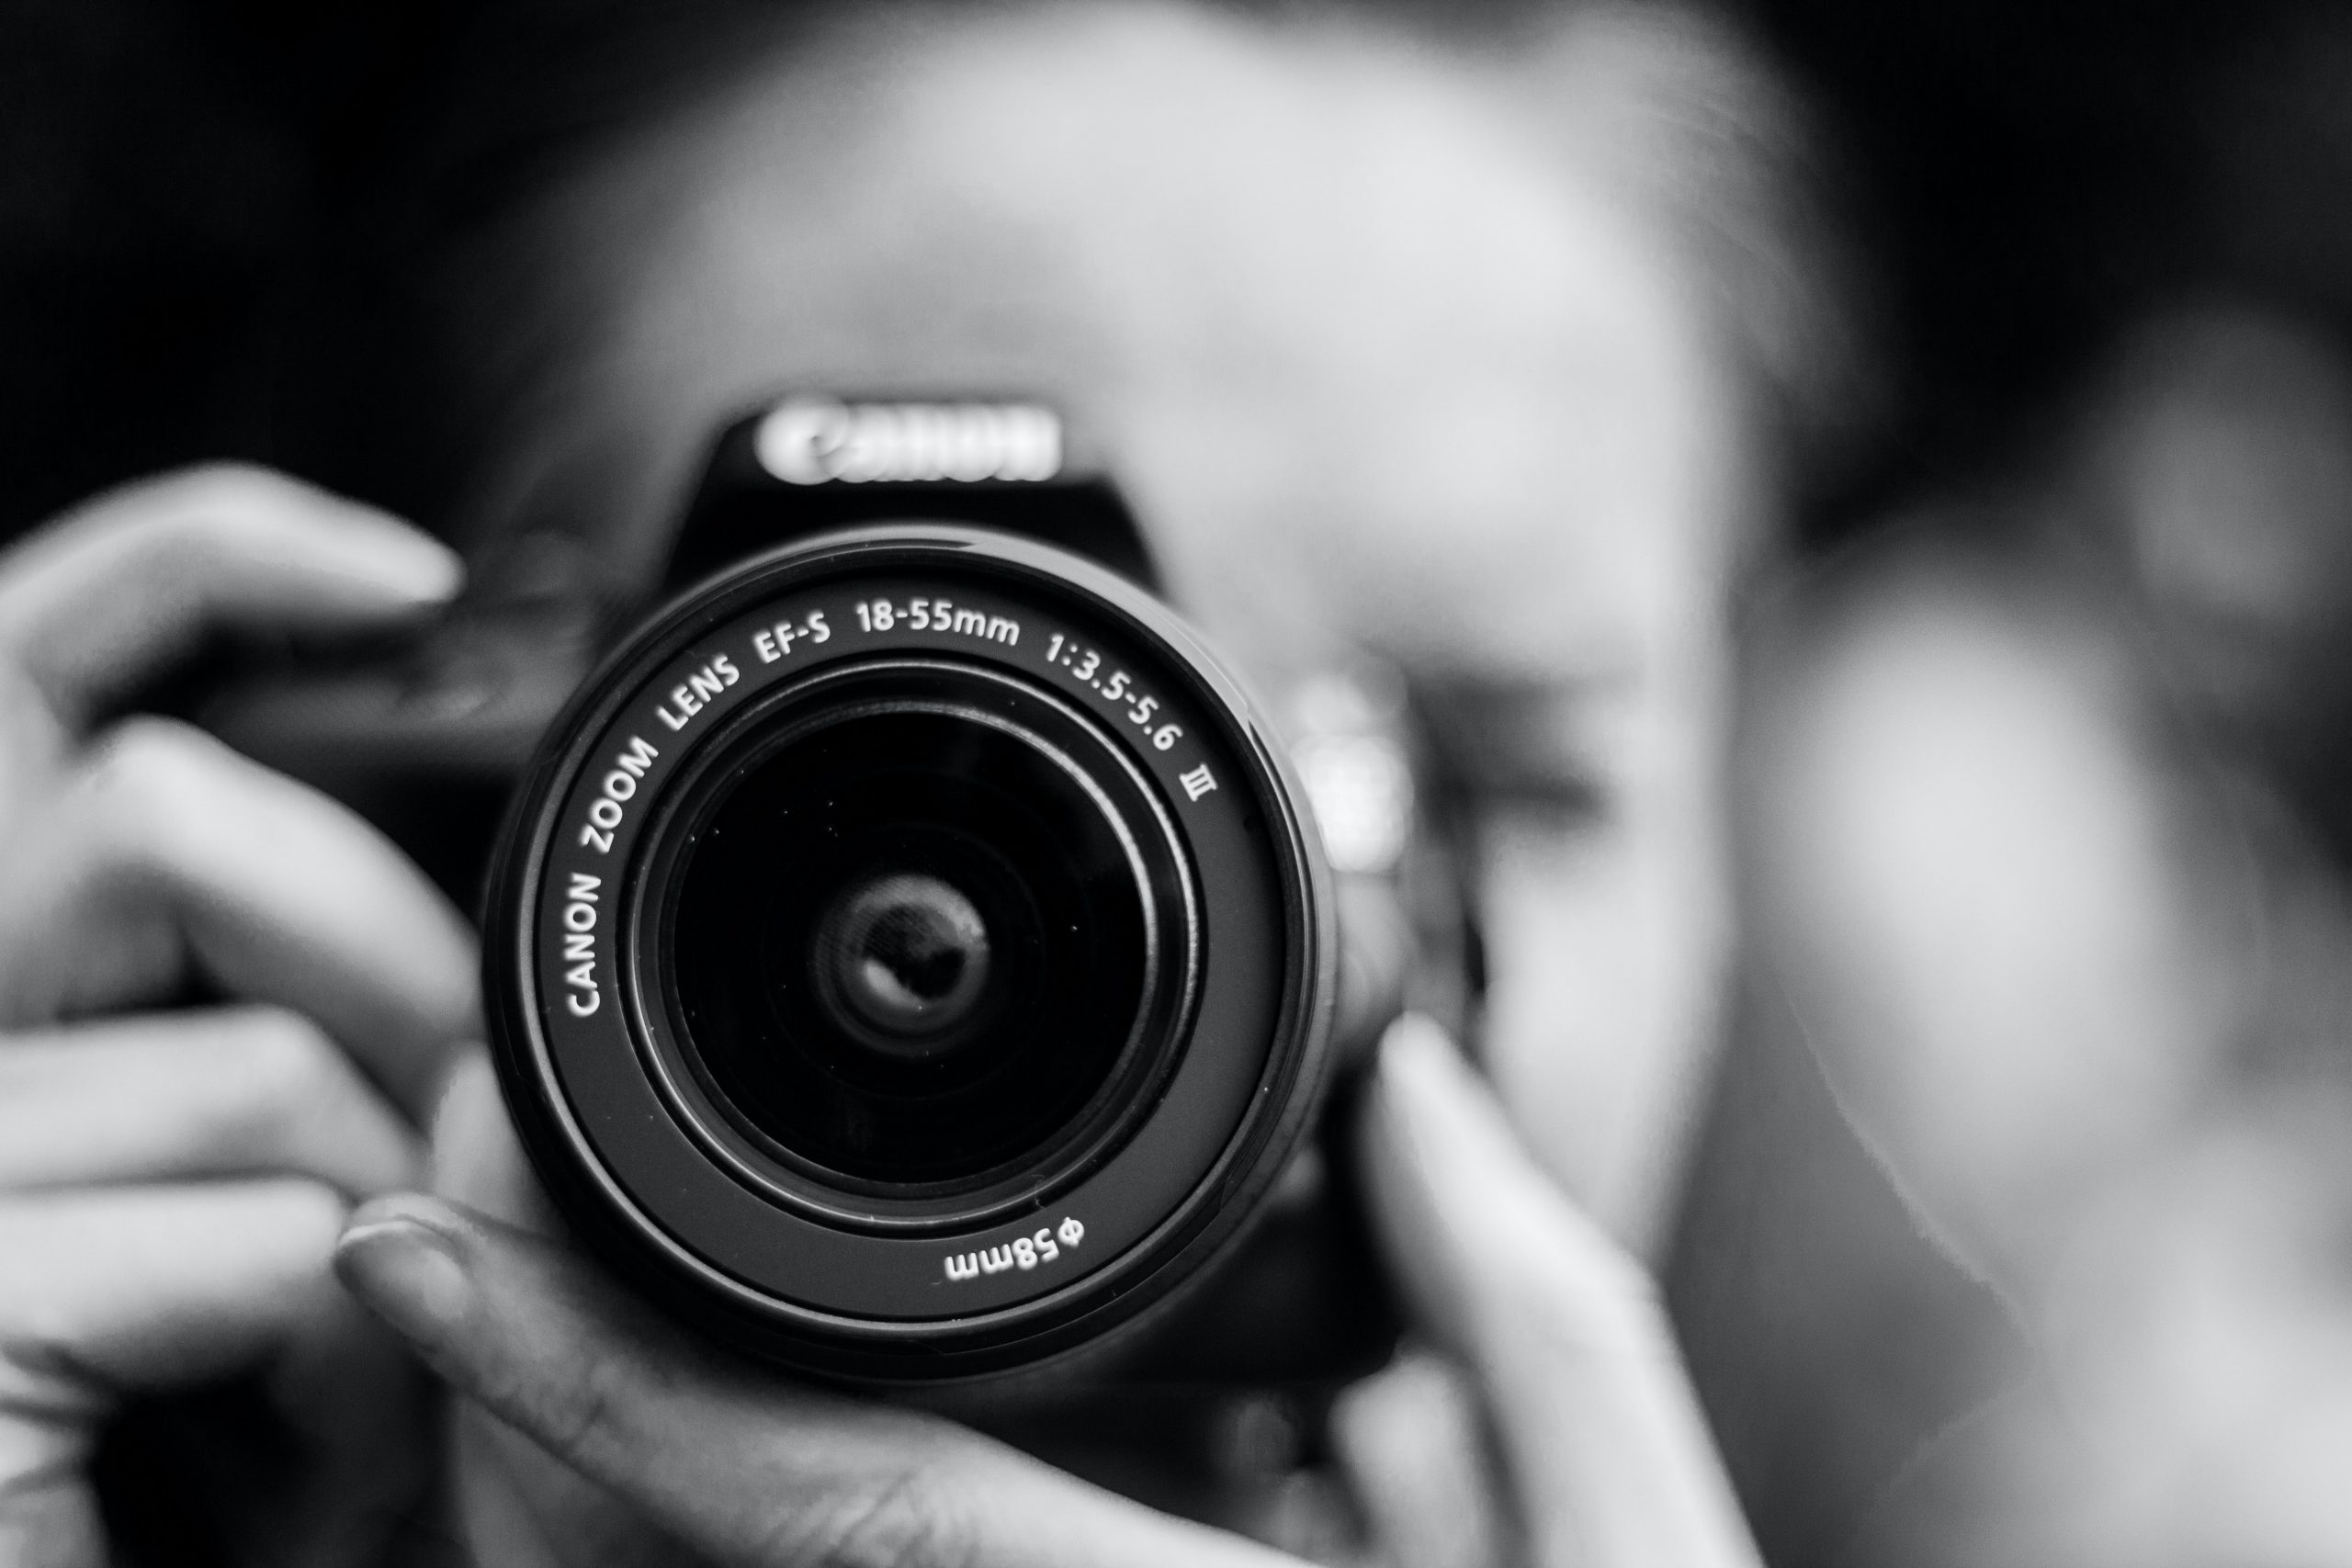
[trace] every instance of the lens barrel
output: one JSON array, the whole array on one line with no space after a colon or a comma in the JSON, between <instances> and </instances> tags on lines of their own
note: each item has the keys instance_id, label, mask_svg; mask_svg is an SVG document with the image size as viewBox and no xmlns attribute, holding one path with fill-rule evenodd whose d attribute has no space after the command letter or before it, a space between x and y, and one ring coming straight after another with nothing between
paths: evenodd
<instances>
[{"instance_id":1,"label":"lens barrel","mask_svg":"<svg viewBox=\"0 0 2352 1568\"><path fill-rule=\"evenodd\" d=\"M1335 945L1326 877L1295 785L1251 704L1164 605L1078 556L984 529L909 523L828 535L743 563L684 596L629 637L584 685L545 739L503 830L485 908L485 983L501 1085L534 1164L576 1232L646 1295L738 1348L821 1375L865 1382L951 1382L1032 1366L1131 1329L1221 1257L1312 1125L1326 1077Z\"/></svg>"}]
</instances>

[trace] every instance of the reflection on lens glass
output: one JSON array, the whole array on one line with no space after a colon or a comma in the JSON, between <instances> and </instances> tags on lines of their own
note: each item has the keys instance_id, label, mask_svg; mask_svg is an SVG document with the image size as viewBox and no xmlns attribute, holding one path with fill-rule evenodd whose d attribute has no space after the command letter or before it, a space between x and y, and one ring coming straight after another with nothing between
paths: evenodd
<instances>
[{"instance_id":1,"label":"reflection on lens glass","mask_svg":"<svg viewBox=\"0 0 2352 1568\"><path fill-rule=\"evenodd\" d=\"M971 1019L989 976L989 946L986 926L971 901L945 882L925 875L888 874L848 888L820 923L810 967L835 1021L886 1052L922 1056L952 1046L966 1032L957 1027Z\"/></svg>"},{"instance_id":2,"label":"reflection on lens glass","mask_svg":"<svg viewBox=\"0 0 2352 1568\"><path fill-rule=\"evenodd\" d=\"M872 1182L929 1184L972 1179L1040 1149L1078 1118L1119 1066L1144 999L1151 945L1134 856L1102 800L1043 744L969 711L911 705L860 708L751 753L707 802L673 884L668 923L673 999L695 1075L738 1125L787 1158Z\"/></svg>"}]
</instances>

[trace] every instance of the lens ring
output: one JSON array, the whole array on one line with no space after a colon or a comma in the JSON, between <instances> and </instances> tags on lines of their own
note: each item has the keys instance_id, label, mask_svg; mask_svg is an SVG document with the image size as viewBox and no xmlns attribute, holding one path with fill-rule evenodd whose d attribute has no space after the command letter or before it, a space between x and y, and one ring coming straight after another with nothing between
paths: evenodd
<instances>
[{"instance_id":1,"label":"lens ring","mask_svg":"<svg viewBox=\"0 0 2352 1568\"><path fill-rule=\"evenodd\" d=\"M953 1228L1038 1203L1075 1183L1115 1151L1172 1066L1198 981L1198 897L1194 874L1164 807L1090 723L1065 703L1002 672L941 660L887 660L846 666L780 687L712 732L669 784L631 874L625 942L638 976L674 982L683 971L664 963L663 953L705 953L718 944L680 921L693 857L733 797L728 786L811 739L862 722L912 715L989 731L1041 761L1040 773L1068 781L1113 840L1134 900L1140 970L1114 1052L1091 1081L1092 1091L1043 1136L983 1167L925 1179L892 1179L775 1135L698 1048L687 1002L673 984L637 985L632 1001L646 1064L673 1110L707 1151L753 1190L844 1226L893 1230ZM715 858L723 865L741 863L732 852Z\"/></svg>"},{"instance_id":2,"label":"lens ring","mask_svg":"<svg viewBox=\"0 0 2352 1568\"><path fill-rule=\"evenodd\" d=\"M842 532L749 562L686 596L629 637L560 716L518 791L484 898L484 982L494 1063L525 1149L575 1235L666 1311L737 1348L820 1376L893 1383L983 1376L1071 1352L1156 1310L1237 1235L1312 1123L1325 1077L1336 952L1326 875L1299 807L1296 784L1249 701L1167 610L1125 581L1052 547L927 522ZM647 996L634 957L642 893L628 870L709 735L781 685L876 657L953 658L1047 690L1088 718L1136 773L1194 872L1198 974L1175 1062L1116 1149L1059 1195L953 1225L795 1204L742 1181L694 1134L648 1066Z\"/></svg>"}]
</instances>

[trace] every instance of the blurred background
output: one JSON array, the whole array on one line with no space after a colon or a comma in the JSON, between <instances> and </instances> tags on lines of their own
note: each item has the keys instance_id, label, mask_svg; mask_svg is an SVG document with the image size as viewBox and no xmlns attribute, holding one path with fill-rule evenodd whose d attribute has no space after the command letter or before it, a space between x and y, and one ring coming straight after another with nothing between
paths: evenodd
<instances>
[{"instance_id":1,"label":"blurred background","mask_svg":"<svg viewBox=\"0 0 2352 1568\"><path fill-rule=\"evenodd\" d=\"M1812 510L1810 537L1826 544L1885 514L1893 499L2012 461L2147 313L2185 294L2251 296L2326 333L2352 309L2351 235L2338 216L2352 144L2342 80L2352 36L2324 0L2249 0L2245 3L1862 5L1849 0L1756 0L1722 8L1765 45L1828 130L1839 201L1865 237L1876 280L1872 309L1894 350L1882 444ZM12 0L0 11L0 316L8 463L0 477L0 526L15 529L115 479L205 453L357 464L379 384L348 389L352 407L321 408L314 355L368 326L368 289L383 282L386 183L410 165L435 81L459 68L496 5Z\"/></svg>"},{"instance_id":2,"label":"blurred background","mask_svg":"<svg viewBox=\"0 0 2352 1568\"><path fill-rule=\"evenodd\" d=\"M1667 1276L1694 1373L1771 1562L2346 1562L2352 1552L2352 13L2316 3L1755 0L1723 8L1779 69L1820 127L1824 180L1860 257L1849 306L1877 346L1860 437L1803 480L1794 543L1750 594L1738 790L1748 951L1733 1043L1711 1093ZM431 155L430 111L497 6L213 0L0 0L0 537L117 481L202 457L263 460L429 521L457 482L416 404L407 203Z\"/></svg>"}]
</instances>

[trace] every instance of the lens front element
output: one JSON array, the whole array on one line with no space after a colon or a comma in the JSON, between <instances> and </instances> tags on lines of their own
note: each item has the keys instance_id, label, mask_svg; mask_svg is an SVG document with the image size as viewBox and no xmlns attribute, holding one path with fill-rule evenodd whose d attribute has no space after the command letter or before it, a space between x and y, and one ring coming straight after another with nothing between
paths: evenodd
<instances>
[{"instance_id":1,"label":"lens front element","mask_svg":"<svg viewBox=\"0 0 2352 1568\"><path fill-rule=\"evenodd\" d=\"M925 874L890 874L855 883L835 898L820 921L807 958L808 971L834 1026L885 1054L920 1060L933 1057L969 1040L968 1025L989 984L990 943L988 927L971 900L947 883Z\"/></svg>"},{"instance_id":2,"label":"lens front element","mask_svg":"<svg viewBox=\"0 0 2352 1568\"><path fill-rule=\"evenodd\" d=\"M669 980L666 1043L702 1094L684 1096L689 1117L714 1111L726 1126L705 1126L763 1179L822 1207L835 1191L906 1203L1054 1185L1067 1159L1119 1121L1105 1093L1163 1068L1192 966L1190 870L1147 784L1077 711L1035 687L950 661L883 660L792 685L744 709L707 744L707 760L672 786L676 812L645 886L661 907L639 959Z\"/></svg>"},{"instance_id":3,"label":"lens front element","mask_svg":"<svg viewBox=\"0 0 2352 1568\"><path fill-rule=\"evenodd\" d=\"M485 986L502 1086L532 1161L578 1235L668 1310L742 1348L813 1372L864 1381L942 1381L1035 1364L1130 1324L1200 1273L1249 1216L1310 1125L1321 1092L1335 953L1321 873L1286 775L1246 700L1170 615L1131 584L1052 547L942 524L830 535L746 564L683 599L616 652L551 731L511 818L485 906Z\"/></svg>"}]
</instances>

